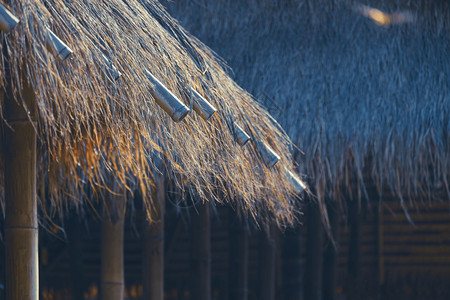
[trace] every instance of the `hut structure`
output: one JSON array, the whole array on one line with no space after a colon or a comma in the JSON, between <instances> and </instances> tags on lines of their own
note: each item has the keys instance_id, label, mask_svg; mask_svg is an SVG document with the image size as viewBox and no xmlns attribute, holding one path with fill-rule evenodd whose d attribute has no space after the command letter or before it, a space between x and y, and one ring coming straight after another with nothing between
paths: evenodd
<instances>
[{"instance_id":1,"label":"hut structure","mask_svg":"<svg viewBox=\"0 0 450 300\"><path fill-rule=\"evenodd\" d=\"M127 195L138 189L149 217L159 216L159 197L153 197L160 185L159 177L164 174L177 189L182 199L188 192L201 201L228 203L242 215L261 220L272 220L281 226L293 223L298 206L294 196L299 193L292 181L304 187L295 175L290 152L290 140L278 124L250 95L231 80L224 70L221 62L208 48L185 32L165 11L157 1L45 1L17 0L1 4L2 34L0 78L2 93L2 165L2 180L4 184L6 253L6 299L38 299L38 266L37 249L38 207L48 219L72 207L93 206L100 199L109 219L104 227L104 257L113 257L105 266L105 274L111 275L116 266L107 264L122 260L108 242L112 239L122 240L120 231ZM120 271L108 280L119 285L118 290L113 300L124 291ZM213 105L218 110L211 118L207 114ZM240 147L245 144L246 131L252 141L248 146ZM184 118L193 109L199 114Z\"/></svg>"},{"instance_id":2,"label":"hut structure","mask_svg":"<svg viewBox=\"0 0 450 300\"><path fill-rule=\"evenodd\" d=\"M301 162L310 184L321 205L320 210L328 206L328 214L323 214L327 228L333 231L338 227L340 215L347 215L351 233L348 247L348 273L357 279L361 263L361 244L367 237L362 235L360 226L365 218L361 212L361 203L368 204L372 211L387 211L387 204L405 213L404 221L414 222L411 212L426 204L435 205L450 198L449 180L450 160L449 129L450 90L449 85L450 68L449 53L450 11L447 1L396 1L370 0L366 1L326 0L208 1L167 1L168 10L193 34L201 39L229 63L236 81L265 103L269 110L285 129L292 140L305 154L298 152L294 157ZM324 264L324 284L329 286L322 288L320 271L322 266L320 231L308 235L307 268L304 283L307 299L319 299L321 293L328 300L336 295L336 271L327 267L339 265L334 247L329 247ZM382 257L383 235L382 216L370 220L379 224L373 232L377 246L373 248L373 257L377 257L375 270L380 272L380 282L383 282L385 270ZM434 237L436 244L423 253L422 262L427 261L426 255L441 255L443 232ZM412 256L407 248L395 248L392 260L403 261L402 252ZM292 248L298 247L298 236L287 233L285 242ZM292 294L285 299L299 299L301 294L297 280L290 280L295 283ZM309 229L320 228L320 222L308 220ZM419 234L413 245L425 247ZM406 259L404 264L398 264L395 268L411 268ZM347 285L354 288L360 285L356 281ZM449 273L448 265L438 272ZM315 213L308 213L306 217L319 216ZM436 218L446 218L437 214Z\"/></svg>"}]
</instances>

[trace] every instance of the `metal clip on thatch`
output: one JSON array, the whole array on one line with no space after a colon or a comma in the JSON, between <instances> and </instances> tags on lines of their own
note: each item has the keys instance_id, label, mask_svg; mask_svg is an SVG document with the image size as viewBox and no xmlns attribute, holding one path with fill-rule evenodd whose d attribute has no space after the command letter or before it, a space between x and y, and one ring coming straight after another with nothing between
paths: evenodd
<instances>
[{"instance_id":1,"label":"metal clip on thatch","mask_svg":"<svg viewBox=\"0 0 450 300\"><path fill-rule=\"evenodd\" d=\"M160 107L176 122L182 121L191 110L186 106L170 91L156 78L146 69L146 74L150 82L150 91L155 100Z\"/></svg>"},{"instance_id":2,"label":"metal clip on thatch","mask_svg":"<svg viewBox=\"0 0 450 300\"><path fill-rule=\"evenodd\" d=\"M297 175L285 168L285 170L284 168L285 174L289 182L295 191L299 194L306 189L306 185Z\"/></svg>"},{"instance_id":3,"label":"metal clip on thatch","mask_svg":"<svg viewBox=\"0 0 450 300\"><path fill-rule=\"evenodd\" d=\"M105 75L114 80L115 81L117 81L122 75L122 74L108 58L103 54L101 54L102 58L103 59L106 66L105 70L104 71Z\"/></svg>"},{"instance_id":4,"label":"metal clip on thatch","mask_svg":"<svg viewBox=\"0 0 450 300\"><path fill-rule=\"evenodd\" d=\"M280 159L280 156L270 147L265 143L261 141L256 141L256 145L257 149L261 155L265 163L268 168L272 168Z\"/></svg>"},{"instance_id":5,"label":"metal clip on thatch","mask_svg":"<svg viewBox=\"0 0 450 300\"><path fill-rule=\"evenodd\" d=\"M250 136L238 125L235 123L233 123L234 129L235 139L237 143L241 146L243 146L250 140Z\"/></svg>"},{"instance_id":6,"label":"metal clip on thatch","mask_svg":"<svg viewBox=\"0 0 450 300\"><path fill-rule=\"evenodd\" d=\"M6 33L10 32L19 22L19 19L15 16L4 6L0 3L0 30Z\"/></svg>"},{"instance_id":7,"label":"metal clip on thatch","mask_svg":"<svg viewBox=\"0 0 450 300\"><path fill-rule=\"evenodd\" d=\"M47 49L57 57L58 61L63 61L74 52L60 39L49 29L47 29L47 34L46 45Z\"/></svg>"},{"instance_id":8,"label":"metal clip on thatch","mask_svg":"<svg viewBox=\"0 0 450 300\"><path fill-rule=\"evenodd\" d=\"M192 88L190 88L191 92L194 96L193 107L196 112L205 120L209 120L209 118L218 110L211 104L202 96L196 91Z\"/></svg>"}]
</instances>

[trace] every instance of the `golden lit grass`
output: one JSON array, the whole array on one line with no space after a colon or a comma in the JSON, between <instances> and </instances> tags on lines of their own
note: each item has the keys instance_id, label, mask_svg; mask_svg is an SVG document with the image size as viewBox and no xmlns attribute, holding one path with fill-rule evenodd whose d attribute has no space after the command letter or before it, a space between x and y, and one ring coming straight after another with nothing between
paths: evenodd
<instances>
[{"instance_id":1,"label":"golden lit grass","mask_svg":"<svg viewBox=\"0 0 450 300\"><path fill-rule=\"evenodd\" d=\"M39 163L40 196L51 198L52 209L61 210L70 203L82 203L88 186L96 196L109 189L114 181L133 191L138 188L143 195L147 208L151 209L151 190L154 172L166 172L180 191L190 190L203 200L232 203L239 211L256 217L275 218L280 225L292 222L296 208L293 189L285 178L284 166L292 169L289 138L261 106L256 103L248 93L235 84L225 72L216 56L200 42L187 34L165 11L158 2L132 0L68 1L15 0L11 10L22 21L5 39L11 67L13 91L16 99L21 100L20 74L25 73L35 90L39 116L38 125L40 158ZM181 123L175 123L156 105L149 92L149 81L145 74L146 68L190 107L189 87L193 87L219 109L208 123L193 112ZM281 157L281 161L272 170L266 168L253 145L238 147L231 133L233 121L240 125L255 138L267 142ZM45 46L46 26L50 29L75 52L65 62L58 62ZM101 55L106 56L123 75L116 83L105 77L104 70L107 66ZM4 83L4 70L0 67L1 77ZM155 163L161 159L165 164Z\"/></svg>"}]
</instances>

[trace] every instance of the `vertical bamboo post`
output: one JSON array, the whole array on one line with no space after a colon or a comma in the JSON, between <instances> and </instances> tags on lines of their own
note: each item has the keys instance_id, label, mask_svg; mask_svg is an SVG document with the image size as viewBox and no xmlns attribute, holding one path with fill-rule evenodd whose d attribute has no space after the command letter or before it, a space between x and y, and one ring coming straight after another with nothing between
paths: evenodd
<instances>
[{"instance_id":1,"label":"vertical bamboo post","mask_svg":"<svg viewBox=\"0 0 450 300\"><path fill-rule=\"evenodd\" d=\"M265 300L275 300L275 296L276 278L275 274L276 270L276 243L274 235L274 229L270 224L266 231L262 231L260 235L260 246L259 269L259 295L258 299Z\"/></svg>"},{"instance_id":2,"label":"vertical bamboo post","mask_svg":"<svg viewBox=\"0 0 450 300\"><path fill-rule=\"evenodd\" d=\"M323 234L321 214L318 206L311 199L308 204L307 227L307 240L306 267L304 293L305 299L312 300L317 300L321 299L322 278L323 250Z\"/></svg>"},{"instance_id":3,"label":"vertical bamboo post","mask_svg":"<svg viewBox=\"0 0 450 300\"><path fill-rule=\"evenodd\" d=\"M164 296L164 223L165 201L166 189L165 180L162 175L157 182L157 188L154 194L154 205L155 205L150 225L144 217L144 229L143 264L143 299L150 300L163 300Z\"/></svg>"},{"instance_id":4,"label":"vertical bamboo post","mask_svg":"<svg viewBox=\"0 0 450 300\"><path fill-rule=\"evenodd\" d=\"M284 300L299 300L303 299L303 281L301 260L302 252L301 254L302 237L300 228L297 226L296 228L288 229L286 230L283 242L283 284Z\"/></svg>"},{"instance_id":5,"label":"vertical bamboo post","mask_svg":"<svg viewBox=\"0 0 450 300\"><path fill-rule=\"evenodd\" d=\"M330 235L332 237L328 236L328 242L324 252L323 275L323 300L332 300L336 299L337 279L338 257L338 247L339 223L340 219L336 202L337 201L329 200L327 205L328 217L330 223L331 229Z\"/></svg>"},{"instance_id":6,"label":"vertical bamboo post","mask_svg":"<svg viewBox=\"0 0 450 300\"><path fill-rule=\"evenodd\" d=\"M23 82L22 96L29 113L15 102L10 91L5 95L4 104L4 114L8 123L4 128L3 156L4 160L5 202L5 237L6 245L5 249L6 271L6 300L25 300L38 299L39 292L38 267L38 224L36 194L36 133L33 124L36 114L36 108L34 92L25 78Z\"/></svg>"},{"instance_id":7,"label":"vertical bamboo post","mask_svg":"<svg viewBox=\"0 0 450 300\"><path fill-rule=\"evenodd\" d=\"M360 281L358 277L360 272L361 235L361 218L359 201L355 200L349 200L349 218L350 236L348 256L348 280L347 284L348 290L348 296L350 300L356 299L360 299Z\"/></svg>"},{"instance_id":8,"label":"vertical bamboo post","mask_svg":"<svg viewBox=\"0 0 450 300\"><path fill-rule=\"evenodd\" d=\"M105 204L109 206L110 215L104 216L104 220L102 221L101 262L101 300L122 300L124 291L124 274L123 251L124 227L124 215L126 200L125 194L123 191L121 195L113 196L105 201Z\"/></svg>"},{"instance_id":9,"label":"vertical bamboo post","mask_svg":"<svg viewBox=\"0 0 450 300\"><path fill-rule=\"evenodd\" d=\"M202 205L197 206L198 214L194 211L192 218L191 250L192 268L192 295L191 299L200 300L211 300L211 244L210 239L211 233L210 210L210 206L209 202L206 202Z\"/></svg>"},{"instance_id":10,"label":"vertical bamboo post","mask_svg":"<svg viewBox=\"0 0 450 300\"><path fill-rule=\"evenodd\" d=\"M229 272L229 300L247 300L248 296L248 257L249 253L248 246L248 233L246 228L236 216L230 225L230 249Z\"/></svg>"}]
</instances>

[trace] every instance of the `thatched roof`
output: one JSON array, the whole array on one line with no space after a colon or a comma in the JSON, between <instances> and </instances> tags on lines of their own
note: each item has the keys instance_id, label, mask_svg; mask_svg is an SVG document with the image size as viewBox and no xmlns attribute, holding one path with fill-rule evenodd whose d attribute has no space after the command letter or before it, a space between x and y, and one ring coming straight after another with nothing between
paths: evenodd
<instances>
[{"instance_id":1,"label":"thatched roof","mask_svg":"<svg viewBox=\"0 0 450 300\"><path fill-rule=\"evenodd\" d=\"M120 0L86 1L14 0L9 8L20 20L20 24L4 37L6 49L2 49L2 60L7 52L12 75L12 87L17 101L21 101L21 74L25 74L36 92L40 149L41 194L49 194L57 205L64 198L82 199L86 184L95 189L100 189L111 181L113 175L116 181L132 190L136 187L148 198L154 172L168 172L171 179L182 190L192 190L202 199L229 203L252 216L274 216L280 223L292 221L296 201L291 197L296 193L288 181L284 169L293 170L289 139L279 126L264 109L226 75L217 58L203 44L186 33L156 1ZM156 104L150 91L155 82L146 74L147 69L188 107L192 107L191 87L217 107L218 111L208 122L193 113L177 124ZM234 124L238 124L257 141L265 142L282 158L274 168L267 169L255 143L241 147L234 141ZM73 50L74 54L62 62L46 48L49 29ZM153 157L163 157L167 169L163 170L153 163ZM110 74L119 71L122 75L117 81ZM4 68L0 67L2 82L6 82Z\"/></svg>"},{"instance_id":2,"label":"thatched roof","mask_svg":"<svg viewBox=\"0 0 450 300\"><path fill-rule=\"evenodd\" d=\"M176 1L169 4L169 10L189 30L212 48L229 63L236 77L236 81L266 103L270 111L286 130L293 141L304 151L305 173L310 175L319 196L343 197L342 188L348 187L365 197L365 183L374 181L380 193L387 188L403 200L434 195L439 192L449 199L450 153L450 45L448 41L450 32L450 9L447 1L386 1L382 0L358 2L343 0L336 1L326 0L206 1Z\"/></svg>"}]
</instances>

